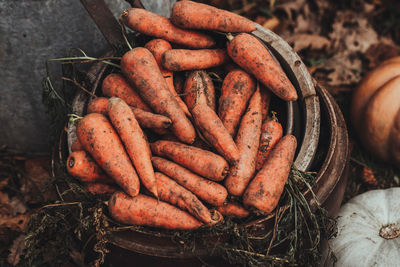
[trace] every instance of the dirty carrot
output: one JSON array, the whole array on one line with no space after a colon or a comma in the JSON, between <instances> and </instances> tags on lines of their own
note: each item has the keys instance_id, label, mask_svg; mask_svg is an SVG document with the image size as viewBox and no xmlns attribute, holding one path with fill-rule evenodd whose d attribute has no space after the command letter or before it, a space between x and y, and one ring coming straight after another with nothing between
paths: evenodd
<instances>
[{"instance_id":1,"label":"dirty carrot","mask_svg":"<svg viewBox=\"0 0 400 267\"><path fill-rule=\"evenodd\" d=\"M229 167L227 161L220 156L209 151L177 142L171 141L160 140L150 144L153 154L171 159L171 160L204 177L216 181L220 181L225 178L229 171Z\"/></svg>"},{"instance_id":2,"label":"dirty carrot","mask_svg":"<svg viewBox=\"0 0 400 267\"><path fill-rule=\"evenodd\" d=\"M238 147L239 153L239 159L236 165L231 167L229 175L225 180L225 186L230 194L237 196L241 196L245 190L255 171L255 164L260 138L262 121L261 106L261 97L258 89L251 98L246 112L241 120L239 129L235 141Z\"/></svg>"},{"instance_id":3,"label":"dirty carrot","mask_svg":"<svg viewBox=\"0 0 400 267\"><path fill-rule=\"evenodd\" d=\"M108 208L112 218L121 223L129 225L141 225L171 229L190 230L199 228L203 224L186 212L179 209L169 204L145 195L140 194L135 197L131 197L122 192L115 192L110 199Z\"/></svg>"},{"instance_id":4,"label":"dirty carrot","mask_svg":"<svg viewBox=\"0 0 400 267\"><path fill-rule=\"evenodd\" d=\"M128 82L122 75L114 73L107 75L102 84L102 91L105 96L112 97L118 97L124 100L128 105L139 108L146 111L151 111L150 107L145 103L136 91Z\"/></svg>"},{"instance_id":5,"label":"dirty carrot","mask_svg":"<svg viewBox=\"0 0 400 267\"><path fill-rule=\"evenodd\" d=\"M196 101L197 96L197 104L206 104L215 111L216 109L215 90L214 85L211 78L206 72L202 71L192 71L186 80L184 86L184 99L189 109L193 108Z\"/></svg>"},{"instance_id":6,"label":"dirty carrot","mask_svg":"<svg viewBox=\"0 0 400 267\"><path fill-rule=\"evenodd\" d=\"M141 128L152 128L150 129L168 128L173 122L167 117L142 110L142 109L131 107L132 110ZM87 109L87 113L99 113L105 115L107 115L108 98L101 97L97 97L89 103Z\"/></svg>"},{"instance_id":7,"label":"dirty carrot","mask_svg":"<svg viewBox=\"0 0 400 267\"><path fill-rule=\"evenodd\" d=\"M221 206L225 201L227 197L228 193L226 189L221 185L212 181L206 179L195 174L183 167L175 163L160 157L152 157L153 166L161 172L168 176L174 180L179 184L187 189L204 201L215 206Z\"/></svg>"},{"instance_id":8,"label":"dirty carrot","mask_svg":"<svg viewBox=\"0 0 400 267\"><path fill-rule=\"evenodd\" d=\"M151 161L151 151L147 139L139 125L131 108L120 98L113 97L109 99L107 111L109 117L112 124L118 133L135 168L143 185L155 196L157 197L157 187L155 179L153 167Z\"/></svg>"},{"instance_id":9,"label":"dirty carrot","mask_svg":"<svg viewBox=\"0 0 400 267\"><path fill-rule=\"evenodd\" d=\"M171 92L175 97L182 109L188 117L192 117L186 105L178 95L175 89L174 84L174 76L172 71L165 69L162 65L162 55L167 51L172 49L170 43L162 39L154 39L150 41L144 46L144 47L148 49L153 55L158 65L162 75L163 75Z\"/></svg>"},{"instance_id":10,"label":"dirty carrot","mask_svg":"<svg viewBox=\"0 0 400 267\"><path fill-rule=\"evenodd\" d=\"M151 12L144 9L135 8L131 8L124 11L121 16L123 23L133 30L141 33L163 39L173 43L180 44L189 47L198 49L201 48L207 48L215 45L215 41L209 36L205 34L190 30L179 28L172 24L170 20L157 14Z\"/></svg>"},{"instance_id":11,"label":"dirty carrot","mask_svg":"<svg viewBox=\"0 0 400 267\"><path fill-rule=\"evenodd\" d=\"M162 59L162 65L167 69L173 71L179 71L192 70L205 69L222 65L230 60L225 50L226 49L202 49L198 50L178 49L172 49L164 53Z\"/></svg>"},{"instance_id":12,"label":"dirty carrot","mask_svg":"<svg viewBox=\"0 0 400 267\"><path fill-rule=\"evenodd\" d=\"M100 167L87 152L82 150L78 151L75 151L70 154L67 159L67 169L68 173L77 178L83 182L97 182L110 183L114 183L114 181L104 173L104 172Z\"/></svg>"},{"instance_id":13,"label":"dirty carrot","mask_svg":"<svg viewBox=\"0 0 400 267\"><path fill-rule=\"evenodd\" d=\"M153 109L157 113L168 117L172 120L171 131L178 137L180 141L191 144L195 140L196 134L193 126L168 88L168 86L160 71L154 58L150 51L145 48L137 47L124 54L121 61L121 69L130 82L134 84L142 97Z\"/></svg>"},{"instance_id":14,"label":"dirty carrot","mask_svg":"<svg viewBox=\"0 0 400 267\"><path fill-rule=\"evenodd\" d=\"M236 63L246 71L254 76L258 80L266 86L276 95L280 98L286 101L292 101L297 100L297 94L296 90L278 63L273 58L269 52L257 38L247 33L241 33L231 39L231 41L227 43L227 50L229 55L233 60Z\"/></svg>"},{"instance_id":15,"label":"dirty carrot","mask_svg":"<svg viewBox=\"0 0 400 267\"><path fill-rule=\"evenodd\" d=\"M257 155L256 164L256 171L260 170L263 166L271 150L283 135L283 131L282 126L276 119L269 118L263 123L261 127L261 131L260 142Z\"/></svg>"},{"instance_id":16,"label":"dirty carrot","mask_svg":"<svg viewBox=\"0 0 400 267\"><path fill-rule=\"evenodd\" d=\"M101 195L110 196L115 192L121 190L116 187L116 186L100 183L85 183L84 186L85 189L89 192L94 195Z\"/></svg>"},{"instance_id":17,"label":"dirty carrot","mask_svg":"<svg viewBox=\"0 0 400 267\"><path fill-rule=\"evenodd\" d=\"M133 197L138 194L140 185L138 177L132 164L118 135L111 124L104 115L96 113L92 113L87 115L77 123L77 135L82 145L104 171L126 192Z\"/></svg>"},{"instance_id":18,"label":"dirty carrot","mask_svg":"<svg viewBox=\"0 0 400 267\"><path fill-rule=\"evenodd\" d=\"M209 225L212 225L217 223L223 219L222 215L218 214L212 214L194 194L180 185L170 178L162 173L157 172L155 173L159 195L159 199L169 203L180 208L180 209L188 211L189 213L201 221Z\"/></svg>"},{"instance_id":19,"label":"dirty carrot","mask_svg":"<svg viewBox=\"0 0 400 267\"><path fill-rule=\"evenodd\" d=\"M205 4L188 1L180 1L175 3L172 11L171 22L180 27L191 29L212 30L224 32L251 32L257 29L254 22L240 15Z\"/></svg>"},{"instance_id":20,"label":"dirty carrot","mask_svg":"<svg viewBox=\"0 0 400 267\"><path fill-rule=\"evenodd\" d=\"M244 218L248 216L249 214L249 210L248 212L245 208L238 204L228 202L221 206L215 208L224 216L230 216L238 218Z\"/></svg>"},{"instance_id":21,"label":"dirty carrot","mask_svg":"<svg viewBox=\"0 0 400 267\"><path fill-rule=\"evenodd\" d=\"M278 142L268 157L262 169L257 173L255 177L250 183L243 195L243 203L247 206L251 206L267 214L274 210L278 203L291 169L297 144L296 139L293 135L286 135Z\"/></svg>"},{"instance_id":22,"label":"dirty carrot","mask_svg":"<svg viewBox=\"0 0 400 267\"><path fill-rule=\"evenodd\" d=\"M183 93L183 89L185 81L183 76L178 74L175 74L173 79L175 91L179 94L182 94Z\"/></svg>"},{"instance_id":23,"label":"dirty carrot","mask_svg":"<svg viewBox=\"0 0 400 267\"><path fill-rule=\"evenodd\" d=\"M260 89L262 108L262 118L263 122L268 119L269 107L271 98L271 94L269 90L263 85L259 85Z\"/></svg>"},{"instance_id":24,"label":"dirty carrot","mask_svg":"<svg viewBox=\"0 0 400 267\"><path fill-rule=\"evenodd\" d=\"M81 144L78 138L77 137L71 145L71 152L80 151L80 150L84 150L84 149Z\"/></svg>"},{"instance_id":25,"label":"dirty carrot","mask_svg":"<svg viewBox=\"0 0 400 267\"><path fill-rule=\"evenodd\" d=\"M228 73L225 78L222 85L221 91L221 95L219 99L219 103L218 114L225 127L232 136L235 136L241 118L246 109L246 107L251 96L255 90L255 82L253 78L247 73L240 69L236 69Z\"/></svg>"}]
</instances>

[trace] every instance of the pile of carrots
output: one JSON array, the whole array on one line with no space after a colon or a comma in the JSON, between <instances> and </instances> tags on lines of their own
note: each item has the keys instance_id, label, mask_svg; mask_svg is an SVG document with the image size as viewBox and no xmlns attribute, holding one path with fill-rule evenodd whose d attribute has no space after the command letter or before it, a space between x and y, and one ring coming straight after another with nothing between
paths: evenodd
<instances>
[{"instance_id":1,"label":"pile of carrots","mask_svg":"<svg viewBox=\"0 0 400 267\"><path fill-rule=\"evenodd\" d=\"M194 229L222 222L225 216L246 217L252 212L268 214L276 208L291 168L297 144L294 135L283 136L282 126L275 118L268 115L271 93L286 101L297 100L297 92L279 65L260 41L249 33L256 29L255 23L241 16L203 4L184 0L176 2L170 20L145 10L133 8L126 10L121 16L124 23L134 31L154 38L143 47L137 47L125 53L121 60L121 73L110 73L102 82L102 96L94 99L87 105L87 114L77 123L77 139L73 144L67 162L68 172L82 181L90 193L111 196L108 202L110 215L118 222L130 225L142 225L172 229ZM226 74L221 89L216 91L213 81L207 71L211 68L222 68ZM228 38L225 46L216 48L216 41L206 31L225 33Z\"/></svg>"}]
</instances>

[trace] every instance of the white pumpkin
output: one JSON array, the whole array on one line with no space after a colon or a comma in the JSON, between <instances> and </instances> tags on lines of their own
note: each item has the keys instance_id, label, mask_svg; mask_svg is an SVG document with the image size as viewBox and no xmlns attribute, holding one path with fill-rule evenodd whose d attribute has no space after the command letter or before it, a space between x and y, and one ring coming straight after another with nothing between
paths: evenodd
<instances>
[{"instance_id":1,"label":"white pumpkin","mask_svg":"<svg viewBox=\"0 0 400 267\"><path fill-rule=\"evenodd\" d=\"M396 267L400 267L400 187L383 190L375 190L364 193L353 198L340 209L337 221L338 231L337 236L329 241L329 251L328 266L347 266L355 267L359 266L366 267L373 266Z\"/></svg>"}]
</instances>

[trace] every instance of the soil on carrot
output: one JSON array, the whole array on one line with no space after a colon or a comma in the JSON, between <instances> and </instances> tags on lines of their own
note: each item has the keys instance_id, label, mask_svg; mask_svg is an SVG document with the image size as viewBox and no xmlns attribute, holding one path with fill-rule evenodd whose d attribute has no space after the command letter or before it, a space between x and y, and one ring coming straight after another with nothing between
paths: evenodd
<instances>
[{"instance_id":1,"label":"soil on carrot","mask_svg":"<svg viewBox=\"0 0 400 267\"><path fill-rule=\"evenodd\" d=\"M71 50L67 60L49 64L62 63L63 83L61 88L55 88L49 74L43 81L43 101L51 118L51 135L55 144L54 150L43 156L15 154L4 146L0 146L0 266L84 266L89 264L99 266L106 263L109 251L108 235L119 231L141 231L151 234L160 230L136 226L128 227L118 224L109 217L107 211L107 200L95 197L88 193L79 182L68 175L65 168L65 162L59 160L59 138L72 111L71 103L78 90L90 91L91 84L86 77L86 68L80 67L93 60L78 50ZM347 123L352 151L349 164L349 180L343 202L367 190L400 186L400 169L380 162L363 149L353 131L349 118L349 111L352 91L363 75L386 59L400 55L400 4L395 0L356 0L352 1L294 0L214 0L205 2L247 17L280 35L302 58L314 78L328 89L339 105ZM260 234L259 229L242 225L263 217L254 215L244 220L226 219L225 223L194 231L161 231L171 236L171 240L187 252L196 253L197 248L202 247L211 255L222 257L227 264L258 266L318 265L321 254L319 247L321 240L335 234L334 218L328 218L323 208L311 209L301 193L314 183L315 173L304 173L293 169L278 207L273 213L272 226ZM222 82L223 72L217 68L209 72L219 95ZM127 38L132 47L143 45L152 38L130 34ZM119 64L119 59L128 48L127 44L121 44L115 57L101 60L114 64ZM213 264L203 257L195 254L199 259L199 265ZM225 40L217 35L217 45L225 45ZM214 236L212 242L203 236Z\"/></svg>"}]
</instances>

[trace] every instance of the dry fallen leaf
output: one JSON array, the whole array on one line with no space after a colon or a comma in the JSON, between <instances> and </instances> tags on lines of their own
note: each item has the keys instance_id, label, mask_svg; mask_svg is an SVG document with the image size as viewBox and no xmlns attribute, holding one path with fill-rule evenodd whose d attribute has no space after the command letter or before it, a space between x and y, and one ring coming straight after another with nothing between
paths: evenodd
<instances>
[{"instance_id":1,"label":"dry fallen leaf","mask_svg":"<svg viewBox=\"0 0 400 267\"><path fill-rule=\"evenodd\" d=\"M397 56L400 56L400 47L394 44L386 43L381 41L381 42L371 45L367 50L364 55L364 56L368 61L368 69L372 69L376 67L381 63L386 60Z\"/></svg>"},{"instance_id":2,"label":"dry fallen leaf","mask_svg":"<svg viewBox=\"0 0 400 267\"><path fill-rule=\"evenodd\" d=\"M373 169L371 169L367 167L363 167L362 176L362 180L369 185L373 186L377 186L379 184L372 170Z\"/></svg>"},{"instance_id":3,"label":"dry fallen leaf","mask_svg":"<svg viewBox=\"0 0 400 267\"><path fill-rule=\"evenodd\" d=\"M10 265L15 266L19 263L20 259L20 255L21 256L23 251L25 248L25 235L23 234L22 233L19 237L14 240L12 245L10 249L9 248L10 253L8 256L7 260Z\"/></svg>"},{"instance_id":4,"label":"dry fallen leaf","mask_svg":"<svg viewBox=\"0 0 400 267\"><path fill-rule=\"evenodd\" d=\"M319 35L307 34L295 34L288 38L287 41L288 43L293 45L293 48L295 52L297 52L304 49L309 48L312 50L329 50L330 45L330 41L325 37Z\"/></svg>"}]
</instances>

